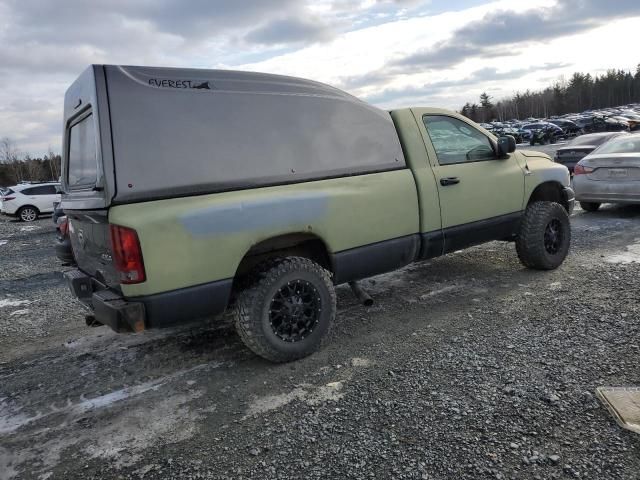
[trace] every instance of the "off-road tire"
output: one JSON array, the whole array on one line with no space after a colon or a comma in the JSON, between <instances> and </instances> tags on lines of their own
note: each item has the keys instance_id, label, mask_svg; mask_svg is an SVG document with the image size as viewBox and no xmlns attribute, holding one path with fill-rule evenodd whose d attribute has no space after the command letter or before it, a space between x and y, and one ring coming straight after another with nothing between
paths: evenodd
<instances>
[{"instance_id":1,"label":"off-road tire","mask_svg":"<svg viewBox=\"0 0 640 480\"><path fill-rule=\"evenodd\" d=\"M266 262L258 267L247 279L246 285L237 295L232 311L236 329L244 344L256 354L270 361L279 363L291 361L305 357L318 350L327 337L336 315L336 295L330 273L318 264L307 258L291 256ZM286 285L300 280L311 285L315 290L319 299L319 311L316 324L307 336L297 341L287 342L278 336L271 323L270 310L275 295Z\"/></svg>"},{"instance_id":2,"label":"off-road tire","mask_svg":"<svg viewBox=\"0 0 640 480\"><path fill-rule=\"evenodd\" d=\"M571 230L569 217L565 209L559 203L542 201L533 203L528 206L522 219L516 241L516 250L521 263L528 268L540 270L551 270L561 266L568 253L571 240ZM559 230L561 236L558 242L557 249L547 245L547 240L545 236L549 228Z\"/></svg>"},{"instance_id":3,"label":"off-road tire","mask_svg":"<svg viewBox=\"0 0 640 480\"><path fill-rule=\"evenodd\" d=\"M17 211L17 215L19 219L23 222L31 222L37 220L39 213L38 209L34 207L30 206L23 206Z\"/></svg>"},{"instance_id":4,"label":"off-road tire","mask_svg":"<svg viewBox=\"0 0 640 480\"><path fill-rule=\"evenodd\" d=\"M597 211L600 207L602 203L588 202L580 202L580 207L584 210L588 212L593 212Z\"/></svg>"}]
</instances>

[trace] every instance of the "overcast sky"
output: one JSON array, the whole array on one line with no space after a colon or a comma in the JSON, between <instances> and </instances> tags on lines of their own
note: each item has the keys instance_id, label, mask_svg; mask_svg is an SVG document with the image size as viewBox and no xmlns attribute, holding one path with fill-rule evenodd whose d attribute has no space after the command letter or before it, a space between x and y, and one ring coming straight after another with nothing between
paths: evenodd
<instances>
[{"instance_id":1,"label":"overcast sky","mask_svg":"<svg viewBox=\"0 0 640 480\"><path fill-rule=\"evenodd\" d=\"M310 78L329 83L384 108L425 105L458 109L467 101L474 101L483 90L497 99L518 90L536 89L574 71L597 73L610 68L634 69L640 58L636 55L640 25L640 0L253 0L0 0L0 137L10 136L21 151L40 156L49 147L60 150L62 103L65 89L88 64L97 63L237 69L280 73Z\"/></svg>"}]
</instances>

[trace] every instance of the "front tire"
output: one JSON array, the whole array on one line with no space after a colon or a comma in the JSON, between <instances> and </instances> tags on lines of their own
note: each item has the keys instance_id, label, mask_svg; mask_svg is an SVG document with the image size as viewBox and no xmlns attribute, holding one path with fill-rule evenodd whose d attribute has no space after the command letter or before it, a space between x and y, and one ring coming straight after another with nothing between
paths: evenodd
<instances>
[{"instance_id":1,"label":"front tire","mask_svg":"<svg viewBox=\"0 0 640 480\"><path fill-rule=\"evenodd\" d=\"M593 212L597 211L600 207L602 203L586 202L580 202L580 207L584 210L588 212Z\"/></svg>"},{"instance_id":2,"label":"front tire","mask_svg":"<svg viewBox=\"0 0 640 480\"><path fill-rule=\"evenodd\" d=\"M32 222L37 220L39 214L38 210L34 207L28 206L22 206L18 211L18 217L21 221L26 222Z\"/></svg>"},{"instance_id":3,"label":"front tire","mask_svg":"<svg viewBox=\"0 0 640 480\"><path fill-rule=\"evenodd\" d=\"M571 238L571 231L569 217L565 209L559 203L542 201L533 203L528 206L525 212L516 241L516 250L521 263L528 268L540 270L551 270L560 266L568 254Z\"/></svg>"},{"instance_id":4,"label":"front tire","mask_svg":"<svg viewBox=\"0 0 640 480\"><path fill-rule=\"evenodd\" d=\"M244 344L256 354L272 362L287 362L308 356L320 348L330 329L336 315L336 296L330 273L312 260L302 257L287 257L264 265L257 269L249 279L249 286L238 294L233 310L236 329Z\"/></svg>"}]
</instances>

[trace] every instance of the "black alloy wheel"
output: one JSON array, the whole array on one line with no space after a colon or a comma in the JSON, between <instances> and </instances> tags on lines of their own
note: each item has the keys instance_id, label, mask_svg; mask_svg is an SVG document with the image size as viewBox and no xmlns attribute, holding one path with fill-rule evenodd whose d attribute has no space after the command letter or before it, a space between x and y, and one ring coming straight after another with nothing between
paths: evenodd
<instances>
[{"instance_id":1,"label":"black alloy wheel","mask_svg":"<svg viewBox=\"0 0 640 480\"><path fill-rule=\"evenodd\" d=\"M305 339L317 326L322 308L321 298L317 289L309 281L299 279L287 283L278 290L271 301L269 312L269 321L272 329L277 337L287 342L297 342Z\"/></svg>"}]
</instances>

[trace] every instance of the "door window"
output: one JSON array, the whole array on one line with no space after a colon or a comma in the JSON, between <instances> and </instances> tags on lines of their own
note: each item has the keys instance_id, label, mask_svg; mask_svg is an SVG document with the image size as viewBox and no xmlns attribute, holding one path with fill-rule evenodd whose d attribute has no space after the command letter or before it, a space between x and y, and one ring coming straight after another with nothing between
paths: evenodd
<instances>
[{"instance_id":1,"label":"door window","mask_svg":"<svg viewBox=\"0 0 640 480\"><path fill-rule=\"evenodd\" d=\"M31 187L23 190L22 193L25 195L56 195L56 189L55 185L43 185L41 186Z\"/></svg>"},{"instance_id":2,"label":"door window","mask_svg":"<svg viewBox=\"0 0 640 480\"><path fill-rule=\"evenodd\" d=\"M435 150L439 165L447 165L492 160L496 159L495 152L489 138L465 122L452 117L441 115L426 115L422 118Z\"/></svg>"}]
</instances>

